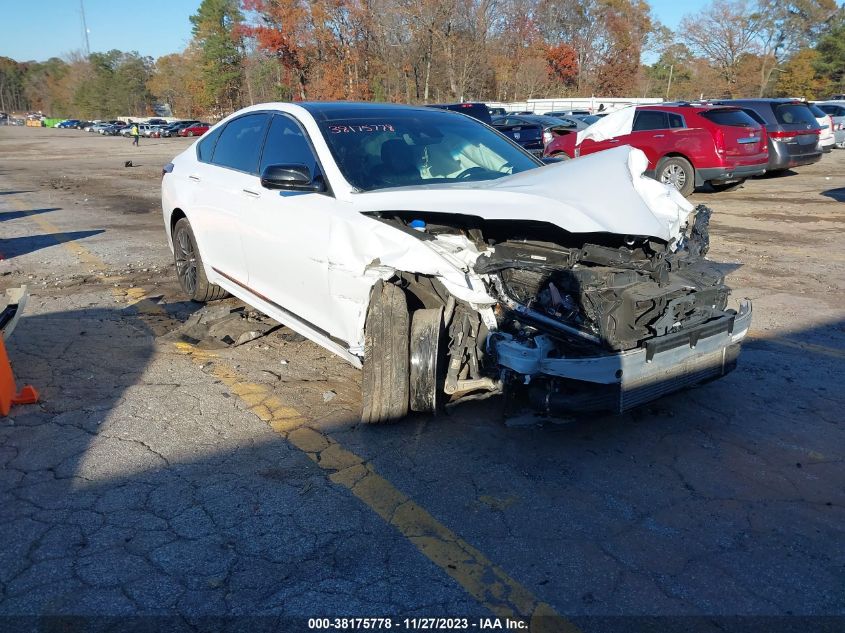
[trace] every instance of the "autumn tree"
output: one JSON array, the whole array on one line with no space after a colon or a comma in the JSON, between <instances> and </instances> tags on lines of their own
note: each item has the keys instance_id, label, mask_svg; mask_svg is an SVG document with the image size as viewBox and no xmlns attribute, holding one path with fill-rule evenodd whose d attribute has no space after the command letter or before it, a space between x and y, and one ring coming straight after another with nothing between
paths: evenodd
<instances>
[{"instance_id":1,"label":"autumn tree","mask_svg":"<svg viewBox=\"0 0 845 633\"><path fill-rule=\"evenodd\" d=\"M549 69L550 78L556 84L567 87L572 87L577 81L578 75L577 54L574 48L567 44L557 44L549 47L546 53L546 59Z\"/></svg>"},{"instance_id":2,"label":"autumn tree","mask_svg":"<svg viewBox=\"0 0 845 633\"><path fill-rule=\"evenodd\" d=\"M204 89L203 94L204 106L212 109L219 114L236 109L241 106L241 85L243 77L241 32L239 26L243 19L238 0L202 0L196 14L190 16L194 41L201 52L201 73Z\"/></svg>"},{"instance_id":3,"label":"autumn tree","mask_svg":"<svg viewBox=\"0 0 845 633\"><path fill-rule=\"evenodd\" d=\"M593 92L607 96L623 96L632 94L636 85L642 51L652 30L652 23L649 4L644 0L600 0L600 15L604 28L598 42L599 57L593 81Z\"/></svg>"},{"instance_id":4,"label":"autumn tree","mask_svg":"<svg viewBox=\"0 0 845 633\"><path fill-rule=\"evenodd\" d=\"M737 82L741 63L748 54L756 53L759 49L757 38L761 30L760 16L746 0L715 0L707 9L697 14L686 16L681 23L682 38L692 51L708 60L718 71L722 80L722 88L718 91L729 97L737 94Z\"/></svg>"},{"instance_id":5,"label":"autumn tree","mask_svg":"<svg viewBox=\"0 0 845 633\"><path fill-rule=\"evenodd\" d=\"M821 36L815 49L817 53L814 63L814 68L820 76L826 80L830 90L838 92L845 92L845 8L841 8L837 14L830 22L828 30Z\"/></svg>"},{"instance_id":6,"label":"autumn tree","mask_svg":"<svg viewBox=\"0 0 845 633\"><path fill-rule=\"evenodd\" d=\"M801 97L808 99L816 99L822 96L822 92L826 86L826 82L816 74L815 66L818 61L819 53L812 49L803 49L798 52L783 65L782 71L778 77L775 91L778 96Z\"/></svg>"},{"instance_id":7,"label":"autumn tree","mask_svg":"<svg viewBox=\"0 0 845 633\"><path fill-rule=\"evenodd\" d=\"M785 61L815 43L828 22L837 10L836 0L759 0L755 11L759 17L759 36L761 63L758 96L765 96L775 73L787 69L781 68ZM795 62L800 66L809 58L805 55ZM798 71L794 63L791 67L792 72Z\"/></svg>"},{"instance_id":8,"label":"autumn tree","mask_svg":"<svg viewBox=\"0 0 845 633\"><path fill-rule=\"evenodd\" d=\"M161 101L169 105L172 113L176 116L191 118L197 117L204 112L203 108L206 101L202 78L196 70L202 67L202 53L193 43L183 52L163 56L156 60L154 72L147 83L148 90Z\"/></svg>"}]
</instances>

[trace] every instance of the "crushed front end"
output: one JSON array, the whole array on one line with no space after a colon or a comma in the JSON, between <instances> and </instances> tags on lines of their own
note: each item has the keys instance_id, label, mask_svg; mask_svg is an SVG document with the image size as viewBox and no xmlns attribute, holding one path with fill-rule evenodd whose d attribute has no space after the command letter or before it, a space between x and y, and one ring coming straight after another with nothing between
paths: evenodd
<instances>
[{"instance_id":1,"label":"crushed front end","mask_svg":"<svg viewBox=\"0 0 845 633\"><path fill-rule=\"evenodd\" d=\"M517 239L496 243L494 251L476 261L475 272L488 275L499 302L496 309L497 330L490 333L486 352L503 374L506 382L527 384L533 406L547 412L604 410L622 412L682 388L719 378L733 369L751 320L751 303L742 302L738 311L726 307L730 292L718 267L704 258L708 248L709 209L699 205L689 223L688 230L673 251L667 243L647 237L603 235L600 243L588 239L579 244Z\"/></svg>"},{"instance_id":2,"label":"crushed front end","mask_svg":"<svg viewBox=\"0 0 845 633\"><path fill-rule=\"evenodd\" d=\"M428 322L412 328L411 368L412 409L420 411L432 410L441 393L451 402L483 398L505 391L527 389L533 406L546 412L591 411L622 412L672 392L723 376L732 370L751 321L751 304L745 300L736 311L727 307L730 290L718 265L707 260L709 209L701 205L690 213L678 238L667 241L652 237L611 233L572 233L545 222L529 220L491 220L459 214L391 212L374 216L414 236L457 263L470 262L459 279L422 273L399 273L400 283L415 300L414 325L424 314ZM473 298L459 296L461 278Z\"/></svg>"}]
</instances>

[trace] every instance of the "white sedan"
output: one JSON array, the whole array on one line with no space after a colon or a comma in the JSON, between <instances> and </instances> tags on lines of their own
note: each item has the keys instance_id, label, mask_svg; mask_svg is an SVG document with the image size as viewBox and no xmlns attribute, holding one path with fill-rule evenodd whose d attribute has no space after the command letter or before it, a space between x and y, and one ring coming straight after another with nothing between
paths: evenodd
<instances>
[{"instance_id":1,"label":"white sedan","mask_svg":"<svg viewBox=\"0 0 845 633\"><path fill-rule=\"evenodd\" d=\"M720 271L706 260L708 209L694 208L673 189L642 176L647 161L640 151L623 147L548 167L492 128L459 113L431 108L362 103L271 103L246 108L222 120L162 170L163 220L182 288L194 301L209 301L230 293L363 369L363 421L384 422L401 418L409 411L435 411L447 401L485 397L511 389L527 389L531 402L544 411L595 410L623 411L673 391L723 375L733 367L751 319L751 305L744 301L738 311L727 308L729 290Z\"/></svg>"}]
</instances>

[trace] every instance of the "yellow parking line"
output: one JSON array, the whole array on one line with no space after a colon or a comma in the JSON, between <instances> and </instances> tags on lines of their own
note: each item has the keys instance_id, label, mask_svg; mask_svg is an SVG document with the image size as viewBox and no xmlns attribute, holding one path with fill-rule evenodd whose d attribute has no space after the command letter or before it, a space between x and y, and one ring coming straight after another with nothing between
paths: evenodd
<instances>
[{"instance_id":1,"label":"yellow parking line","mask_svg":"<svg viewBox=\"0 0 845 633\"><path fill-rule=\"evenodd\" d=\"M196 363L205 365L212 361L210 373L225 384L253 413L305 454L327 473L331 481L344 487L404 536L425 556L455 580L482 605L499 617L525 621L532 632L577 632L577 627L557 614L552 607L536 598L523 586L398 489L377 473L372 464L344 447L331 437L308 425L308 421L295 409L282 402L268 386L244 381L235 370L225 364L213 353L185 343L175 343L179 352L191 356Z\"/></svg>"},{"instance_id":2,"label":"yellow parking line","mask_svg":"<svg viewBox=\"0 0 845 633\"><path fill-rule=\"evenodd\" d=\"M268 386L242 380L237 371L223 362L217 355L183 342L175 343L177 350L203 365L213 360L211 373L228 387L247 407L250 411L323 469L333 483L344 487L405 537L426 557L457 582L482 605L498 617L528 622L530 633L578 633L579 629L537 598L526 588L376 472L372 464L348 450L329 436L309 426L307 419L276 396ZM115 297L149 313L163 313L163 309L148 299L143 288L112 288ZM61 243L82 261L99 270L107 269L106 262L73 240ZM55 233L64 233L50 222L38 216L31 217L43 230Z\"/></svg>"}]
</instances>

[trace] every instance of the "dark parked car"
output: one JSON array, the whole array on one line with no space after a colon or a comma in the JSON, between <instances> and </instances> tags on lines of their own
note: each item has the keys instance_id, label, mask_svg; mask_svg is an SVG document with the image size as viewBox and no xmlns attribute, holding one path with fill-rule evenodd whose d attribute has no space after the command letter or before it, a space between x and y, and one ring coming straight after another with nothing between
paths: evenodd
<instances>
[{"instance_id":1,"label":"dark parked car","mask_svg":"<svg viewBox=\"0 0 845 633\"><path fill-rule=\"evenodd\" d=\"M541 115L509 115L493 119L492 125L499 131L537 156L541 157L546 146L558 136L587 127L587 125L574 119L566 119Z\"/></svg>"},{"instance_id":2,"label":"dark parked car","mask_svg":"<svg viewBox=\"0 0 845 633\"><path fill-rule=\"evenodd\" d=\"M488 107L483 103L478 103L468 102L466 103L444 104L433 104L428 107L431 107L459 112L477 119L489 125L491 122L491 116Z\"/></svg>"},{"instance_id":3,"label":"dark parked car","mask_svg":"<svg viewBox=\"0 0 845 633\"><path fill-rule=\"evenodd\" d=\"M767 171L772 172L782 171L792 167L810 164L819 161L823 153L819 143L821 129L815 117L806 103L790 99L764 99L742 99L719 101L715 103L739 107L756 121L765 127L768 134L769 159Z\"/></svg>"}]
</instances>

